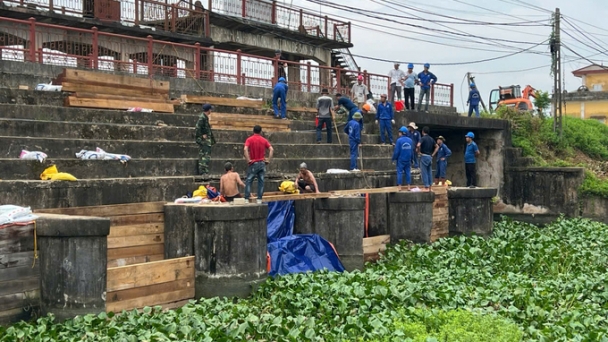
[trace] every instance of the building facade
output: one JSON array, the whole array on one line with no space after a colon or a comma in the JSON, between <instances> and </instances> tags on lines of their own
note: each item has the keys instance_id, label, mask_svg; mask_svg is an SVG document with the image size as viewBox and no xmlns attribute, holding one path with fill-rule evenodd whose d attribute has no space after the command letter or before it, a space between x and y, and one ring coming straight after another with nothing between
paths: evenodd
<instances>
[{"instance_id":1,"label":"building facade","mask_svg":"<svg viewBox=\"0 0 608 342\"><path fill-rule=\"evenodd\" d=\"M591 65L586 67L573 71L574 76L581 78L582 84L575 92L571 92L564 94L565 108L566 115L585 119L594 119L608 125L608 67L597 65Z\"/></svg>"}]
</instances>

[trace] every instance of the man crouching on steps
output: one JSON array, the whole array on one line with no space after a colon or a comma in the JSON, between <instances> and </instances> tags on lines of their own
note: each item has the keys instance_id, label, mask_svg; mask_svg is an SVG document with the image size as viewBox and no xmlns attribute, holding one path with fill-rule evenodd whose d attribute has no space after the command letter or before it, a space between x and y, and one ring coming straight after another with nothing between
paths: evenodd
<instances>
[{"instance_id":1,"label":"man crouching on steps","mask_svg":"<svg viewBox=\"0 0 608 342\"><path fill-rule=\"evenodd\" d=\"M220 178L220 194L224 197L227 202L233 202L235 198L242 198L242 197L239 191L239 187L245 187L245 184L242 182L238 173L234 172L232 163L228 162L225 165L225 169L226 173Z\"/></svg>"},{"instance_id":2,"label":"man crouching on steps","mask_svg":"<svg viewBox=\"0 0 608 342\"><path fill-rule=\"evenodd\" d=\"M318 185L314 176L311 171L307 170L307 163L300 163L300 171L295 180L296 185L297 184L298 188L301 192L308 193L319 193Z\"/></svg>"}]
</instances>

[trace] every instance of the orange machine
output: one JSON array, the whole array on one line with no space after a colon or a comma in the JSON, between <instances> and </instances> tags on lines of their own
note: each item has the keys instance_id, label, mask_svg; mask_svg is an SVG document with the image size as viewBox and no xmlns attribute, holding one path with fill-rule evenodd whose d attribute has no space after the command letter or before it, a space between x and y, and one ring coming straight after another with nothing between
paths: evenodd
<instances>
[{"instance_id":1,"label":"orange machine","mask_svg":"<svg viewBox=\"0 0 608 342\"><path fill-rule=\"evenodd\" d=\"M504 105L515 109L519 111L534 111L534 104L530 101L530 97L536 98L536 91L531 85L527 85L522 92L520 85L511 85L513 86L501 87L491 90L489 102L491 112L494 112L499 106Z\"/></svg>"}]
</instances>

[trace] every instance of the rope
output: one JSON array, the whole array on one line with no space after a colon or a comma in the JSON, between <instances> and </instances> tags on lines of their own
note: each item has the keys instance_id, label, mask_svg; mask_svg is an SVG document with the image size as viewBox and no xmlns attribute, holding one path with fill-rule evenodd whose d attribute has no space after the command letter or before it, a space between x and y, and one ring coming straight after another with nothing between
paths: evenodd
<instances>
[{"instance_id":1,"label":"rope","mask_svg":"<svg viewBox=\"0 0 608 342\"><path fill-rule=\"evenodd\" d=\"M33 269L35 266L37 258L38 260L37 242L37 230L36 221L33 221L34 227L33 233L34 239L34 258L32 266Z\"/></svg>"}]
</instances>

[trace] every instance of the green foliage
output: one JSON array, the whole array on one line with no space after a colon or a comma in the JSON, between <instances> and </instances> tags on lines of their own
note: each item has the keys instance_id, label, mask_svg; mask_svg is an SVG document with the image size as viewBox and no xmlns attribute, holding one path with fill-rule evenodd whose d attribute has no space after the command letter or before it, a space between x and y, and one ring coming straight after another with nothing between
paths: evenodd
<instances>
[{"instance_id":1,"label":"green foliage","mask_svg":"<svg viewBox=\"0 0 608 342\"><path fill-rule=\"evenodd\" d=\"M548 92L544 91L537 91L535 95L536 95L536 98L534 98L534 104L538 111L541 116L545 116L544 115L546 111L550 106L551 102L551 98Z\"/></svg>"},{"instance_id":2,"label":"green foliage","mask_svg":"<svg viewBox=\"0 0 608 342\"><path fill-rule=\"evenodd\" d=\"M589 171L585 171L585 177L583 183L580 188L581 192L586 195L593 195L605 198L608 198L608 180L599 178L593 173Z\"/></svg>"},{"instance_id":3,"label":"green foliage","mask_svg":"<svg viewBox=\"0 0 608 342\"><path fill-rule=\"evenodd\" d=\"M436 337L425 341L436 341L445 334L453 334L446 341L467 341L467 337L478 336L485 329L492 333L492 325L498 326L501 332L494 341L511 341L518 334L507 321L494 320L496 316L509 320L518 326L524 341L608 341L608 315L608 225L580 219L560 220L541 229L531 225L506 221L495 224L494 236L488 239L459 237L442 239L431 245L409 245L405 242L390 248L387 253L377 264L368 266L364 272L297 274L269 279L249 300L215 299L194 301L177 310L165 312L147 307L143 313L127 312L115 316L111 314L90 315L61 323L54 322L52 317L44 317L33 323L19 323L7 329L0 328L0 341L22 342L29 341L246 341L384 341L402 333L417 337L427 335ZM455 309L472 311L477 315L488 315L474 319Z\"/></svg>"}]
</instances>

